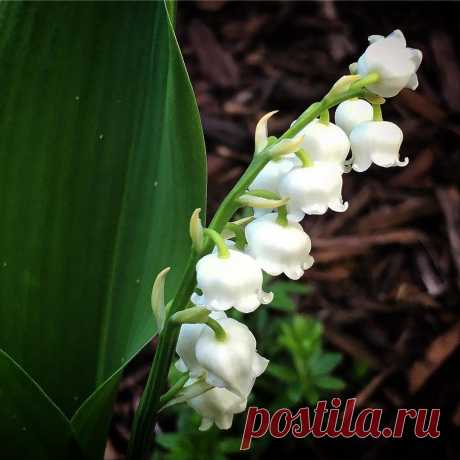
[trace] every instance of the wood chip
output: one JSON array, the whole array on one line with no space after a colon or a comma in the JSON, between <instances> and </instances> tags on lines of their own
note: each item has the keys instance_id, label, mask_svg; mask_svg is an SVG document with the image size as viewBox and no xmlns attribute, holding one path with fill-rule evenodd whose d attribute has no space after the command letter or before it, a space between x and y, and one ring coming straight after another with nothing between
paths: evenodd
<instances>
[{"instance_id":1,"label":"wood chip","mask_svg":"<svg viewBox=\"0 0 460 460\"><path fill-rule=\"evenodd\" d=\"M446 188L440 188L436 191L442 210L443 210L447 227L447 231L453 260L457 270L457 284L460 288L460 194L459 189L453 186Z\"/></svg>"},{"instance_id":2,"label":"wood chip","mask_svg":"<svg viewBox=\"0 0 460 460\"><path fill-rule=\"evenodd\" d=\"M409 197L400 204L396 206L384 206L376 209L359 220L357 226L358 233L367 233L384 230L394 227L398 227L408 223L419 217L432 215L440 211L435 200L428 197Z\"/></svg>"},{"instance_id":3,"label":"wood chip","mask_svg":"<svg viewBox=\"0 0 460 460\"><path fill-rule=\"evenodd\" d=\"M325 335L328 341L351 356L367 363L370 367L378 369L384 367L379 357L375 355L360 341L341 332L332 330L330 327L325 327Z\"/></svg>"},{"instance_id":4,"label":"wood chip","mask_svg":"<svg viewBox=\"0 0 460 460\"><path fill-rule=\"evenodd\" d=\"M239 68L235 62L231 54L222 47L214 34L205 24L198 20L193 20L189 27L189 35L192 46L199 60L201 70L206 77L218 86L224 88L232 88L238 86L240 77L239 74Z\"/></svg>"},{"instance_id":5,"label":"wood chip","mask_svg":"<svg viewBox=\"0 0 460 460\"><path fill-rule=\"evenodd\" d=\"M392 244L398 244L407 245L420 243L427 240L427 236L421 232L413 229L402 229L371 235L351 235L334 238L313 238L313 247L312 254L317 262L328 263L366 253L374 247Z\"/></svg>"},{"instance_id":6,"label":"wood chip","mask_svg":"<svg viewBox=\"0 0 460 460\"><path fill-rule=\"evenodd\" d=\"M424 359L419 361L415 362L409 371L408 375L409 381L409 390L411 394L413 394L420 390L434 373L449 357L457 348L460 344L460 321L446 332L435 339L430 345L426 351Z\"/></svg>"},{"instance_id":7,"label":"wood chip","mask_svg":"<svg viewBox=\"0 0 460 460\"><path fill-rule=\"evenodd\" d=\"M439 73L439 78L442 83L441 88L446 102L449 107L454 110L457 110L460 105L460 88L459 84L460 78L460 68L453 45L451 38L445 31L438 30L433 33L431 39L431 43L436 63L437 69Z\"/></svg>"}]
</instances>

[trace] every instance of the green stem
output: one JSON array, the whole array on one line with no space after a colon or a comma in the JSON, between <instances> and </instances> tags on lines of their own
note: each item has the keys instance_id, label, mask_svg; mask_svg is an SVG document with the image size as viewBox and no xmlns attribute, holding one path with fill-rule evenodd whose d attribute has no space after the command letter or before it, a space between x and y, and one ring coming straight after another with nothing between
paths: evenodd
<instances>
[{"instance_id":1,"label":"green stem","mask_svg":"<svg viewBox=\"0 0 460 460\"><path fill-rule=\"evenodd\" d=\"M373 110L373 121L382 121L383 119L382 111L381 109L381 105L377 104L372 104Z\"/></svg>"},{"instance_id":2,"label":"green stem","mask_svg":"<svg viewBox=\"0 0 460 460\"><path fill-rule=\"evenodd\" d=\"M246 195L250 195L271 200L281 200L281 197L276 193L268 190L260 189L255 189L253 190L249 190L244 194Z\"/></svg>"},{"instance_id":3,"label":"green stem","mask_svg":"<svg viewBox=\"0 0 460 460\"><path fill-rule=\"evenodd\" d=\"M203 323L207 321L210 311L204 307L198 306L194 306L178 311L173 315L169 317L169 321L177 325L177 326L181 326L184 324L194 324Z\"/></svg>"},{"instance_id":4,"label":"green stem","mask_svg":"<svg viewBox=\"0 0 460 460\"><path fill-rule=\"evenodd\" d=\"M190 376L188 372L186 374L182 375L170 389L165 393L161 396L159 401L161 406L162 407L170 401L181 391L185 384L188 380Z\"/></svg>"},{"instance_id":5,"label":"green stem","mask_svg":"<svg viewBox=\"0 0 460 460\"><path fill-rule=\"evenodd\" d=\"M165 327L159 336L158 344L152 366L150 370L147 383L134 419L128 450L128 460L142 460L147 459L153 449L154 435L154 428L158 411L161 407L160 398L166 389L168 372L174 355L175 347L179 331L175 324L167 320ZM193 249L177 293L168 313L170 317L184 305L187 305L196 284L195 266L199 258Z\"/></svg>"},{"instance_id":6,"label":"green stem","mask_svg":"<svg viewBox=\"0 0 460 460\"><path fill-rule=\"evenodd\" d=\"M227 335L225 331L221 325L215 320L214 319L209 317L207 321L206 320L206 325L210 327L213 331L217 340L220 341L225 341L227 337Z\"/></svg>"},{"instance_id":7,"label":"green stem","mask_svg":"<svg viewBox=\"0 0 460 460\"><path fill-rule=\"evenodd\" d=\"M328 125L330 121L329 110L324 110L320 115L320 122L326 125Z\"/></svg>"},{"instance_id":8,"label":"green stem","mask_svg":"<svg viewBox=\"0 0 460 460\"><path fill-rule=\"evenodd\" d=\"M196 251L192 248L190 257L177 292L171 304L165 326L159 337L157 348L146 386L135 416L128 448L127 460L145 460L153 449L154 431L158 411L161 407L160 398L165 391L167 384L167 375L174 356L175 345L179 330L168 321L170 316L188 304L196 284L196 278L195 267L199 257ZM266 148L254 157L250 165L221 204L214 216L208 228L220 233L239 207L238 199L246 190L270 159L268 152L269 143ZM324 111L352 97L359 97L363 95L365 86L377 82L379 77L377 74L370 74L352 85L349 90L341 94L330 98L326 97L310 106L296 121L276 142L293 137L297 134L309 123L316 118ZM212 250L213 242L209 237L201 254L207 254Z\"/></svg>"},{"instance_id":9,"label":"green stem","mask_svg":"<svg viewBox=\"0 0 460 460\"><path fill-rule=\"evenodd\" d=\"M225 243L225 241L219 233L212 229L208 228L204 230L204 234L208 236L215 244L217 248L218 253L218 257L224 259L229 258L230 254L228 248Z\"/></svg>"},{"instance_id":10,"label":"green stem","mask_svg":"<svg viewBox=\"0 0 460 460\"><path fill-rule=\"evenodd\" d=\"M288 226L287 211L287 206L282 206L277 209L278 213L278 216L276 222L280 225L284 227Z\"/></svg>"},{"instance_id":11,"label":"green stem","mask_svg":"<svg viewBox=\"0 0 460 460\"><path fill-rule=\"evenodd\" d=\"M297 134L310 122L316 118L325 110L327 110L335 106L348 99L356 97L361 97L366 92L362 89L371 84L376 83L379 79L379 75L375 73L372 73L352 84L348 90L332 97L325 97L319 102L312 104L307 110L302 113L296 121L279 139L285 139L294 137Z\"/></svg>"},{"instance_id":12,"label":"green stem","mask_svg":"<svg viewBox=\"0 0 460 460\"><path fill-rule=\"evenodd\" d=\"M308 167L312 166L313 163L308 154L304 149L300 149L295 153L298 158L299 158L301 162L303 167Z\"/></svg>"}]
</instances>

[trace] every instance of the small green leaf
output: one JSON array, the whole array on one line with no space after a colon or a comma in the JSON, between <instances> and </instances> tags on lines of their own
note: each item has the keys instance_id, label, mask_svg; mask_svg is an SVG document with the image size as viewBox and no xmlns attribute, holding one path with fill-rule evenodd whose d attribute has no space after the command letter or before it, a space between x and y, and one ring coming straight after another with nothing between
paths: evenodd
<instances>
[{"instance_id":1,"label":"small green leaf","mask_svg":"<svg viewBox=\"0 0 460 460\"><path fill-rule=\"evenodd\" d=\"M320 376L322 377L317 377L314 382L316 386L320 388L325 390L338 391L343 390L346 386L344 381L338 378L330 376Z\"/></svg>"},{"instance_id":2,"label":"small green leaf","mask_svg":"<svg viewBox=\"0 0 460 460\"><path fill-rule=\"evenodd\" d=\"M339 365L343 358L340 353L327 352L325 353L320 353L315 356L315 359L310 360L310 368L312 375L317 376L330 373Z\"/></svg>"},{"instance_id":3,"label":"small green leaf","mask_svg":"<svg viewBox=\"0 0 460 460\"><path fill-rule=\"evenodd\" d=\"M303 393L307 401L310 405L314 405L319 399L320 395L318 391L314 388L312 386L308 386L304 389Z\"/></svg>"},{"instance_id":4,"label":"small green leaf","mask_svg":"<svg viewBox=\"0 0 460 460\"><path fill-rule=\"evenodd\" d=\"M161 446L166 449L174 449L178 444L178 439L180 436L180 434L172 433L162 433L156 436L156 442Z\"/></svg>"},{"instance_id":5,"label":"small green leaf","mask_svg":"<svg viewBox=\"0 0 460 460\"><path fill-rule=\"evenodd\" d=\"M284 311L292 312L296 310L296 304L292 298L292 295L309 295L312 291L312 287L299 282L285 281L275 281L269 285L269 289L274 293L274 298L268 307Z\"/></svg>"},{"instance_id":6,"label":"small green leaf","mask_svg":"<svg viewBox=\"0 0 460 460\"><path fill-rule=\"evenodd\" d=\"M287 396L291 402L291 405L295 405L299 403L301 401L302 397L302 386L299 382L299 384L290 386L287 391Z\"/></svg>"},{"instance_id":7,"label":"small green leaf","mask_svg":"<svg viewBox=\"0 0 460 460\"><path fill-rule=\"evenodd\" d=\"M272 376L283 382L293 383L298 381L298 376L294 371L287 367L280 364L272 363L271 361L266 371L267 374Z\"/></svg>"},{"instance_id":8,"label":"small green leaf","mask_svg":"<svg viewBox=\"0 0 460 460\"><path fill-rule=\"evenodd\" d=\"M225 438L220 441L219 442L220 446L220 450L225 454L238 453L240 450L241 440L238 438Z\"/></svg>"}]
</instances>

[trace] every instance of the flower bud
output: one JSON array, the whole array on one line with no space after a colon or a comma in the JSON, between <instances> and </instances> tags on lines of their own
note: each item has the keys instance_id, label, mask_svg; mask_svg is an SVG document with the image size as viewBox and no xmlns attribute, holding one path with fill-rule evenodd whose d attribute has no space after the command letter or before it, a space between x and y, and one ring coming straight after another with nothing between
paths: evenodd
<instances>
[{"instance_id":1,"label":"flower bud","mask_svg":"<svg viewBox=\"0 0 460 460\"><path fill-rule=\"evenodd\" d=\"M349 136L354 127L361 123L373 120L373 109L371 104L364 100L360 99L350 99L352 100L347 100L338 105L335 112L335 123Z\"/></svg>"},{"instance_id":2,"label":"flower bud","mask_svg":"<svg viewBox=\"0 0 460 460\"><path fill-rule=\"evenodd\" d=\"M204 327L196 342L195 349L196 360L206 372L205 377L207 383L214 386L225 388L239 396L245 398L249 395L256 378L265 371L269 361L258 354L256 350L256 339L246 325L231 318L216 320L225 331L226 336L225 340L218 340L210 327Z\"/></svg>"},{"instance_id":3,"label":"flower bud","mask_svg":"<svg viewBox=\"0 0 460 460\"><path fill-rule=\"evenodd\" d=\"M195 345L203 329L208 326L202 323L196 324L182 324L176 346L176 352L180 359L174 364L178 371L183 372L190 372L190 377L198 377L205 372L201 365L196 361L195 354ZM223 312L212 312L209 316L213 319L217 320L226 318L226 314Z\"/></svg>"},{"instance_id":4,"label":"flower bud","mask_svg":"<svg viewBox=\"0 0 460 460\"><path fill-rule=\"evenodd\" d=\"M200 259L196 266L198 288L202 290L202 295L193 294L191 299L196 305L205 306L212 310L227 310L232 307L244 313L252 312L262 304L270 303L273 298L273 293L265 293L262 289L262 271L256 261L248 255L229 248L229 258L220 258L216 253L209 254Z\"/></svg>"},{"instance_id":5,"label":"flower bud","mask_svg":"<svg viewBox=\"0 0 460 460\"><path fill-rule=\"evenodd\" d=\"M375 35L369 37L370 44L358 61L357 66L357 70L360 75L364 76L370 73L377 73L380 77L378 82L368 86L369 90L383 97L392 97L396 95L405 87L414 90L417 88L418 84L416 73L422 61L422 54L420 50L412 49L406 47L406 41L403 34L400 30L396 30L386 37Z\"/></svg>"},{"instance_id":6,"label":"flower bud","mask_svg":"<svg viewBox=\"0 0 460 460\"><path fill-rule=\"evenodd\" d=\"M158 331L161 332L164 326L166 315L166 309L164 293L165 284L167 275L170 271L170 267L167 267L160 272L157 276L154 282L151 295L151 302L152 308L157 325Z\"/></svg>"},{"instance_id":7,"label":"flower bud","mask_svg":"<svg viewBox=\"0 0 460 460\"><path fill-rule=\"evenodd\" d=\"M406 166L410 160L406 157L404 161L399 161L399 151L403 138L403 134L400 128L396 124L386 121L370 121L359 125L353 129L350 138L353 155L353 169L358 172L366 171L373 163L381 167Z\"/></svg>"},{"instance_id":8,"label":"flower bud","mask_svg":"<svg viewBox=\"0 0 460 460\"><path fill-rule=\"evenodd\" d=\"M288 218L298 222L302 219L305 214L313 215L318 214L324 214L329 208L337 212L344 212L348 207L348 203L343 203L341 194L343 182L342 179L343 168L340 164L323 162L315 162L312 167L300 168L295 168L284 177L280 184L280 194L284 197L289 198L288 206Z\"/></svg>"},{"instance_id":9,"label":"flower bud","mask_svg":"<svg viewBox=\"0 0 460 460\"><path fill-rule=\"evenodd\" d=\"M266 114L261 118L257 124L255 132L255 154L259 153L267 146L268 140L268 135L267 122L272 116L279 111L273 111Z\"/></svg>"},{"instance_id":10,"label":"flower bud","mask_svg":"<svg viewBox=\"0 0 460 460\"><path fill-rule=\"evenodd\" d=\"M345 160L350 150L350 144L346 133L338 126L332 123L324 123L316 118L298 133L304 136L301 146L307 153L312 161L334 162L342 164Z\"/></svg>"},{"instance_id":11,"label":"flower bud","mask_svg":"<svg viewBox=\"0 0 460 460\"><path fill-rule=\"evenodd\" d=\"M202 418L201 424L198 430L204 431L210 428L215 423L218 428L224 430L231 428L234 414L242 413L246 408L247 404L247 399L238 396L224 388L217 388L215 387L187 401L187 404L191 406ZM191 385L195 381L191 379L186 385Z\"/></svg>"},{"instance_id":12,"label":"flower bud","mask_svg":"<svg viewBox=\"0 0 460 460\"><path fill-rule=\"evenodd\" d=\"M290 222L285 226L277 223L277 214L272 213L256 219L246 226L245 232L248 244L246 249L247 253L254 257L265 272L273 276L277 276L283 273L291 279L296 280L302 276L305 270L311 267L313 263L313 258L309 255L311 248L311 242L309 237L304 231L300 224L294 222Z\"/></svg>"},{"instance_id":13,"label":"flower bud","mask_svg":"<svg viewBox=\"0 0 460 460\"><path fill-rule=\"evenodd\" d=\"M197 252L201 252L203 248L204 241L203 232L203 228L200 217L199 217L201 210L200 208L196 208L192 214L189 225L189 231L193 246Z\"/></svg>"}]
</instances>

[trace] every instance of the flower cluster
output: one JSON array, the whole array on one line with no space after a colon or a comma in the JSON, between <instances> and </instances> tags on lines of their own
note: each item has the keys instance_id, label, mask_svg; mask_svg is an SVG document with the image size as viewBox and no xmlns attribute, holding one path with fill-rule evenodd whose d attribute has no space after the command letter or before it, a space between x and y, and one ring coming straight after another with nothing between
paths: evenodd
<instances>
[{"instance_id":1,"label":"flower cluster","mask_svg":"<svg viewBox=\"0 0 460 460\"><path fill-rule=\"evenodd\" d=\"M180 360L175 364L178 370L189 373L188 388L199 381L208 383L208 390L190 398L188 402L202 417L202 430L215 423L221 430L231 427L233 415L244 410L256 378L262 374L269 362L257 353L256 340L247 326L227 316L225 311L234 308L243 313L251 313L260 306L271 302L274 294L263 292L263 272L273 276L284 275L293 280L298 280L313 263L310 238L299 223L305 216L323 214L329 209L336 212L344 212L349 204L342 199L343 175L351 171L363 172L373 164L384 168L407 165L409 159L399 160L399 151L403 138L402 130L394 123L382 120L381 105L385 98L395 96L405 87L415 89L418 84L416 73L421 61L421 52L407 47L402 31L395 31L386 37L369 36L370 45L356 63L350 66L353 75L344 78L344 86L372 74L377 75L373 83L367 86L362 98L350 98L337 105L334 123L330 121L327 109L296 133L292 139L273 154L245 192L245 204L254 208L253 217L227 227L225 235L195 225L192 234L198 247L202 247L203 232L216 246L215 250L199 259L196 265L197 291L191 296L191 302L210 311L204 322L182 324L176 348ZM256 130L256 155L270 147L271 138L267 135L267 122L271 112L261 119ZM340 79L334 90L341 91Z\"/></svg>"}]
</instances>

